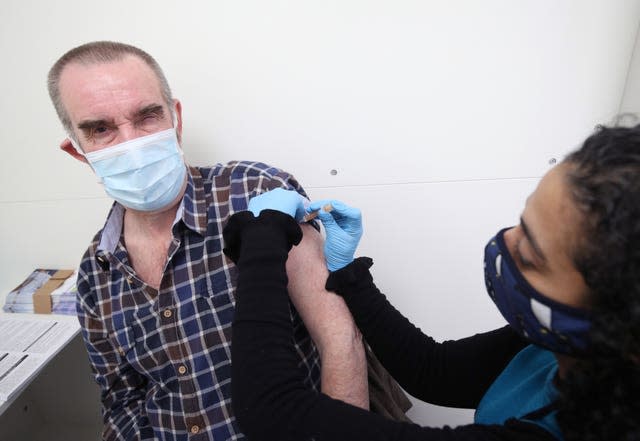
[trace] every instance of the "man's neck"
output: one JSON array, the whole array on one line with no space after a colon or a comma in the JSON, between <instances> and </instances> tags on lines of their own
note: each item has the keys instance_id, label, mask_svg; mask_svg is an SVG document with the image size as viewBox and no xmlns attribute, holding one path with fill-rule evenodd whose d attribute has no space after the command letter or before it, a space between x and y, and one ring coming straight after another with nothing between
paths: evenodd
<instances>
[{"instance_id":1,"label":"man's neck","mask_svg":"<svg viewBox=\"0 0 640 441\"><path fill-rule=\"evenodd\" d=\"M180 203L179 201L172 206L159 212L145 212L127 209L125 211L124 218L125 232L150 237L167 234L165 233L171 230Z\"/></svg>"},{"instance_id":2,"label":"man's neck","mask_svg":"<svg viewBox=\"0 0 640 441\"><path fill-rule=\"evenodd\" d=\"M138 277L156 290L160 288L167 260L167 253L172 240L172 227L179 204L173 206L160 212L148 213L131 210L126 210L124 216L124 240L130 262Z\"/></svg>"},{"instance_id":3,"label":"man's neck","mask_svg":"<svg viewBox=\"0 0 640 441\"><path fill-rule=\"evenodd\" d=\"M187 184L187 179L185 179L183 186L179 195L168 207L159 211L151 212L139 211L125 208L124 219L125 236L131 237L133 235L149 238L165 235L170 232L179 206L185 195Z\"/></svg>"}]
</instances>

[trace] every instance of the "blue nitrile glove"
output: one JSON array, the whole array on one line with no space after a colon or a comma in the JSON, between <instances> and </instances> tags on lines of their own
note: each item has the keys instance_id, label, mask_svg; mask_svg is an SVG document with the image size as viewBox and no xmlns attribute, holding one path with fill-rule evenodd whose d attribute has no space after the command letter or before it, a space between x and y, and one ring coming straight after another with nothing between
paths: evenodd
<instances>
[{"instance_id":1,"label":"blue nitrile glove","mask_svg":"<svg viewBox=\"0 0 640 441\"><path fill-rule=\"evenodd\" d=\"M266 192L254 197L249 201L248 210L252 212L257 218L261 211L267 209L276 210L287 214L300 221L304 215L304 197L295 191L291 190L285 190L282 188L276 188L276 189Z\"/></svg>"},{"instance_id":2,"label":"blue nitrile glove","mask_svg":"<svg viewBox=\"0 0 640 441\"><path fill-rule=\"evenodd\" d=\"M362 225L362 219L360 210L349 206L337 200L323 200L319 201L315 201L308 206L306 210L308 212L319 210L318 217L321 221L326 231L326 239L324 247L325 256L328 269L332 272L342 268L352 262L354 258L354 254L363 232ZM329 203L333 209L329 212L324 211L323 207Z\"/></svg>"}]
</instances>

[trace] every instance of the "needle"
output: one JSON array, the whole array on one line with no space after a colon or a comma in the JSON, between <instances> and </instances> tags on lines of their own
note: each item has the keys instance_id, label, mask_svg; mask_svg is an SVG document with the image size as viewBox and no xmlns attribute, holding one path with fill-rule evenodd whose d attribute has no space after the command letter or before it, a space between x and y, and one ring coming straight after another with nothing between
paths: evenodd
<instances>
[{"instance_id":1,"label":"needle","mask_svg":"<svg viewBox=\"0 0 640 441\"><path fill-rule=\"evenodd\" d=\"M333 208L331 204L327 204L319 209L311 212L305 215L302 220L304 222L308 222L316 218L318 215L321 209L325 211L325 212L329 212L333 210Z\"/></svg>"}]
</instances>

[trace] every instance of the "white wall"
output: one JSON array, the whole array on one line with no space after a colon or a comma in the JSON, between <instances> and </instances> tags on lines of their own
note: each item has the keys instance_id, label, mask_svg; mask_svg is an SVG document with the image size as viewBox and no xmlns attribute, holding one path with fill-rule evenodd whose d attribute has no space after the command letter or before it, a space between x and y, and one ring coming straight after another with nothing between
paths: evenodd
<instances>
[{"instance_id":1,"label":"white wall","mask_svg":"<svg viewBox=\"0 0 640 441\"><path fill-rule=\"evenodd\" d=\"M636 41L627 76L626 84L622 102L620 108L622 122L634 124L640 123L640 33L636 36Z\"/></svg>"},{"instance_id":2,"label":"white wall","mask_svg":"<svg viewBox=\"0 0 640 441\"><path fill-rule=\"evenodd\" d=\"M74 267L93 234L101 227L109 202L88 169L56 149L64 135L46 94L45 79L48 68L66 49L93 39L116 39L138 45L156 56L184 107L184 148L191 163L206 164L234 159L258 159L294 172L313 198L336 197L360 207L364 211L366 232L360 251L374 257L377 282L402 311L436 339L455 338L501 325L502 321L484 292L481 260L484 243L499 228L516 222L525 198L552 163L585 138L595 124L610 120L619 111L640 15L639 0L504 0L410 1L349 0L316 2L295 0L263 1L194 0L189 2L113 0L109 2L4 0L0 20L0 51L4 63L0 73L0 138L4 158L0 163L0 291L7 292L35 267ZM421 424L453 424L470 419L469 412L457 413L420 405L411 414Z\"/></svg>"}]
</instances>

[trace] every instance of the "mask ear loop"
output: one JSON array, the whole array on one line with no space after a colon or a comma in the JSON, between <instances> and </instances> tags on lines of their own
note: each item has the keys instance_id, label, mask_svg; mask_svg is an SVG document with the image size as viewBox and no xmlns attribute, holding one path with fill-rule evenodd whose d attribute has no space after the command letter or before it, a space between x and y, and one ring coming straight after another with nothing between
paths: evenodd
<instances>
[{"instance_id":1,"label":"mask ear loop","mask_svg":"<svg viewBox=\"0 0 640 441\"><path fill-rule=\"evenodd\" d=\"M74 148L80 155L85 156L85 154L83 150L81 149L80 145L76 142L71 134L67 133L67 136L71 143Z\"/></svg>"},{"instance_id":2,"label":"mask ear loop","mask_svg":"<svg viewBox=\"0 0 640 441\"><path fill-rule=\"evenodd\" d=\"M172 118L173 128L175 133L178 150L180 154L180 155L183 159L183 163L184 161L184 152L178 140L177 127L178 120L177 117L177 113L175 110L171 112L172 116Z\"/></svg>"},{"instance_id":3,"label":"mask ear loop","mask_svg":"<svg viewBox=\"0 0 640 441\"><path fill-rule=\"evenodd\" d=\"M96 181L100 184L104 184L103 183L102 179L98 176L94 167L90 160L87 159L85 153L80 146L74 139L70 134L67 134L69 140L76 151L85 158L86 161L92 169L94 173L95 176L98 177L98 181Z\"/></svg>"}]
</instances>

